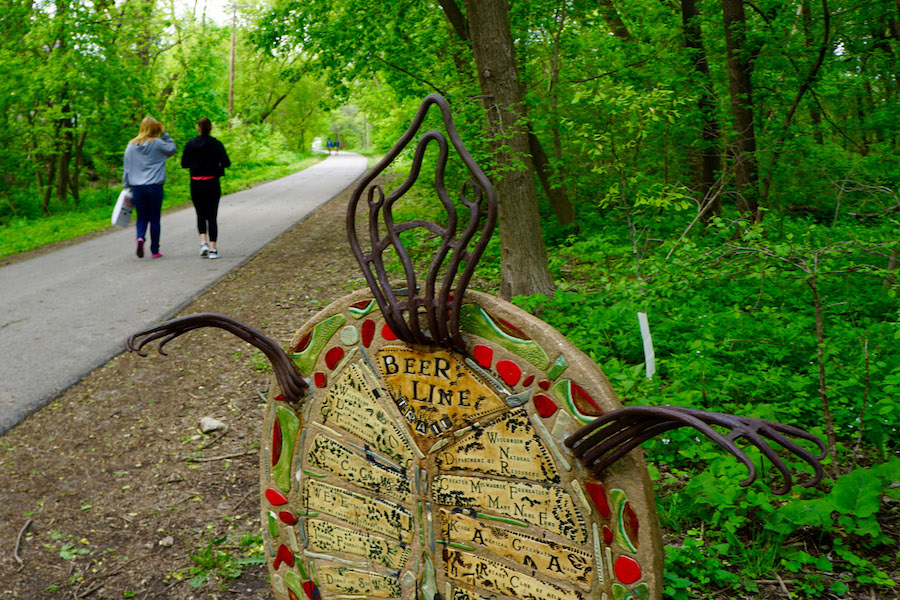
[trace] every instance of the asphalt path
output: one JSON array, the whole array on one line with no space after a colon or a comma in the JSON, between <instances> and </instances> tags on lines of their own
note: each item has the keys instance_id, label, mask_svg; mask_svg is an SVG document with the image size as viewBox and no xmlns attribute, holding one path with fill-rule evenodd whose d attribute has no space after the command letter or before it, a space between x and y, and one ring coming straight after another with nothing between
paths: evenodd
<instances>
[{"instance_id":1,"label":"asphalt path","mask_svg":"<svg viewBox=\"0 0 900 600\"><path fill-rule=\"evenodd\" d=\"M219 260L200 259L195 212L191 206L162 215L161 259L150 259L148 238L144 259L136 258L134 221L126 228L24 261L0 268L0 434L5 433L28 415L53 400L95 368L101 366L123 350L123 342L130 333L169 318L225 274L249 260L255 253L318 207L347 188L366 170L366 158L352 153L341 153L293 175L221 198L219 213Z\"/></svg>"}]
</instances>

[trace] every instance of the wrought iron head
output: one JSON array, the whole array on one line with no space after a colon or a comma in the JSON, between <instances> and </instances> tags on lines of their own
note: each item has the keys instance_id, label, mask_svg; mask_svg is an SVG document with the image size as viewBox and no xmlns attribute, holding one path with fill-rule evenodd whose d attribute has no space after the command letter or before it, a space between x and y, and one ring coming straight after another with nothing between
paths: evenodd
<instances>
[{"instance_id":1,"label":"wrought iron head","mask_svg":"<svg viewBox=\"0 0 900 600\"><path fill-rule=\"evenodd\" d=\"M347 231L350 245L386 322L398 338L409 343L465 348L459 332L460 306L477 263L494 230L497 212L496 194L486 175L475 163L457 133L447 101L441 95L433 94L425 98L407 131L373 170L366 174L351 196L347 216ZM434 177L434 189L448 216L445 228L431 221L419 220L394 223L393 204L411 188L418 179L427 145L435 141L439 151ZM440 111L447 136L436 130L426 131L418 140L410 173L402 184L386 195L381 186L372 183L412 140L419 130L431 105L436 105ZM418 227L424 228L440 238L441 242L421 286L412 261L400 237L402 233ZM460 216L444 185L444 177L451 143L468 170L470 177L460 191L459 199L469 214ZM392 247L405 273L405 290L394 290L385 269L384 252ZM362 251L356 232L357 206L365 193L369 209L368 227L370 250ZM480 237L470 250L469 245L480 230Z\"/></svg>"}]
</instances>

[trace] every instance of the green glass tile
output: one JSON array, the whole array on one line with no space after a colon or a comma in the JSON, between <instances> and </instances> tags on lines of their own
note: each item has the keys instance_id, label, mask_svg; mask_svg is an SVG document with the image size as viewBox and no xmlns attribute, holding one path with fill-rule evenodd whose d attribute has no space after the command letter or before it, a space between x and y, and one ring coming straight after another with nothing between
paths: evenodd
<instances>
[{"instance_id":1,"label":"green glass tile","mask_svg":"<svg viewBox=\"0 0 900 600\"><path fill-rule=\"evenodd\" d=\"M553 380L557 378L565 371L568 366L564 356L560 355L556 360L553 365L547 373L547 379Z\"/></svg>"},{"instance_id":2,"label":"green glass tile","mask_svg":"<svg viewBox=\"0 0 900 600\"><path fill-rule=\"evenodd\" d=\"M476 335L495 343L526 360L535 367L545 371L550 365L549 357L542 347L533 340L524 340L513 337L501 330L487 313L481 308L475 305L468 304L461 307L460 314L460 329L465 332Z\"/></svg>"},{"instance_id":3,"label":"green glass tile","mask_svg":"<svg viewBox=\"0 0 900 600\"><path fill-rule=\"evenodd\" d=\"M317 324L313 329L308 346L303 351L294 353L293 358L294 362L303 375L309 375L313 370L320 354L329 341L340 328L344 326L347 318L343 315L335 315Z\"/></svg>"},{"instance_id":4,"label":"green glass tile","mask_svg":"<svg viewBox=\"0 0 900 600\"><path fill-rule=\"evenodd\" d=\"M281 425L282 435L282 445L279 459L272 469L273 477L276 485L283 491L290 491L292 478L291 465L295 440L299 430L300 422L299 418L290 408L277 404L276 411L276 417Z\"/></svg>"}]
</instances>

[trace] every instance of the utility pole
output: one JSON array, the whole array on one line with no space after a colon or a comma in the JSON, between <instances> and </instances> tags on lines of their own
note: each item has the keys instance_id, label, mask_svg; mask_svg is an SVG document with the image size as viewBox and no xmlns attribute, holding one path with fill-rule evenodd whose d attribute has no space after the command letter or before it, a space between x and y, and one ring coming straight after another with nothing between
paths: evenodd
<instances>
[{"instance_id":1,"label":"utility pole","mask_svg":"<svg viewBox=\"0 0 900 600\"><path fill-rule=\"evenodd\" d=\"M228 6L232 9L231 51L230 56L229 85L228 110L229 121L228 122L228 128L231 129L231 120L234 115L233 105L234 89L235 63L236 33L237 20L236 17L238 8L250 7L254 5L246 4L233 4Z\"/></svg>"}]
</instances>

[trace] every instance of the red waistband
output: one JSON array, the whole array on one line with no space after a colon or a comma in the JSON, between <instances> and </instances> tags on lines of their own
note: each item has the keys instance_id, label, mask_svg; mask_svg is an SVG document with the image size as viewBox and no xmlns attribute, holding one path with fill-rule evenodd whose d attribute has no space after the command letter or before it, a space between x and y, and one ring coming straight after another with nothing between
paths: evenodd
<instances>
[{"instance_id":1,"label":"red waistband","mask_svg":"<svg viewBox=\"0 0 900 600\"><path fill-rule=\"evenodd\" d=\"M213 176L193 176L192 175L191 180L200 181L205 181L215 179L215 177Z\"/></svg>"}]
</instances>

